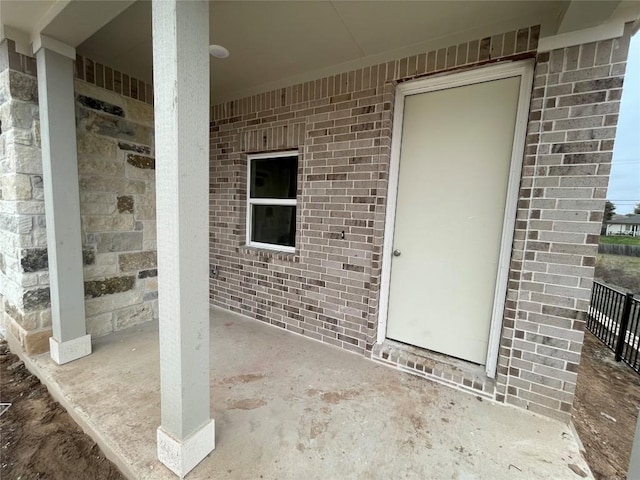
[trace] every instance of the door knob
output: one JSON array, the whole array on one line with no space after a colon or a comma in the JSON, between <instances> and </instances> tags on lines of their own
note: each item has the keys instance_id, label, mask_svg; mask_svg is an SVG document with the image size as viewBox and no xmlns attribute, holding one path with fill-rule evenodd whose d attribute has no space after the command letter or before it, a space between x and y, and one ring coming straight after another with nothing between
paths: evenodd
<instances>
[{"instance_id":1,"label":"door knob","mask_svg":"<svg viewBox=\"0 0 640 480\"><path fill-rule=\"evenodd\" d=\"M401 251L397 249L396 248L393 252L393 256L398 257L401 255Z\"/></svg>"}]
</instances>

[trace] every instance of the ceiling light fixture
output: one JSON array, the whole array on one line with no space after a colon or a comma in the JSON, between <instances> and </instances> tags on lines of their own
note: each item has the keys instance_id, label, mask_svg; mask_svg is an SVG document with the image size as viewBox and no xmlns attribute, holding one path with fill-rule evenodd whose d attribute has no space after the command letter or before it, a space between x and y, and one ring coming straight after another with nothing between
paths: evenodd
<instances>
[{"instance_id":1,"label":"ceiling light fixture","mask_svg":"<svg viewBox=\"0 0 640 480\"><path fill-rule=\"evenodd\" d=\"M229 57L230 53L225 47L218 45L210 45L209 47L209 51L210 55L216 58L223 59Z\"/></svg>"}]
</instances>

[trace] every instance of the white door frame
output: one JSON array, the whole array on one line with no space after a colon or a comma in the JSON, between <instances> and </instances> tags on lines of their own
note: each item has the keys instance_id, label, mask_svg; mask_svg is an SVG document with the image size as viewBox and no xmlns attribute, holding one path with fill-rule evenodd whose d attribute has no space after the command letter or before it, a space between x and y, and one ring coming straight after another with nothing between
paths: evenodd
<instances>
[{"instance_id":1,"label":"white door frame","mask_svg":"<svg viewBox=\"0 0 640 480\"><path fill-rule=\"evenodd\" d=\"M528 114L532 89L534 64L533 60L518 61L479 68L474 70L404 83L397 87L396 94L393 125L388 193L384 235L380 304L378 320L377 342L382 343L386 337L391 275L391 268L398 188L404 105L406 96L519 76L521 80L518 101L504 217L499 259L486 363L486 372L489 377L495 378L506 295L516 214L528 120Z\"/></svg>"}]
</instances>

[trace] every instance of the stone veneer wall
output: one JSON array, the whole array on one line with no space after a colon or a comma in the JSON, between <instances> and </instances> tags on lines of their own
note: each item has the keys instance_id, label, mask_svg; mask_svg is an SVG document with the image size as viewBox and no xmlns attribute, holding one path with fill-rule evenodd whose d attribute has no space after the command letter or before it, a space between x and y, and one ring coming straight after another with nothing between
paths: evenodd
<instances>
[{"instance_id":1,"label":"stone veneer wall","mask_svg":"<svg viewBox=\"0 0 640 480\"><path fill-rule=\"evenodd\" d=\"M119 94L76 79L76 101L78 161L82 226L86 308L88 333L97 336L157 317L157 302L155 212L155 161L153 157L153 109L150 103L133 100L132 89ZM0 200L0 285L1 321L30 354L46 351L51 330L46 233L38 116L36 68L34 59L16 53L13 41L4 41L0 46L0 94L2 189ZM87 78L87 64L96 65L88 59L80 59L83 68L78 77ZM98 86L97 74L89 79Z\"/></svg>"},{"instance_id":2,"label":"stone veneer wall","mask_svg":"<svg viewBox=\"0 0 640 480\"><path fill-rule=\"evenodd\" d=\"M93 262L84 268L87 327L89 333L97 336L157 318L157 278L155 200L154 120L152 106L76 80L78 165L80 189L80 206L84 247L94 257Z\"/></svg>"},{"instance_id":3,"label":"stone veneer wall","mask_svg":"<svg viewBox=\"0 0 640 480\"><path fill-rule=\"evenodd\" d=\"M44 198L38 115L36 69L35 60L15 53L14 43L6 40L0 44L0 173L1 177L0 218L0 319L29 351L40 351L48 347L51 321L49 304L48 271L32 266L46 260L30 254L46 248L47 243L45 227ZM27 331L34 332L27 336Z\"/></svg>"},{"instance_id":4,"label":"stone veneer wall","mask_svg":"<svg viewBox=\"0 0 640 480\"><path fill-rule=\"evenodd\" d=\"M538 55L536 69L499 359L496 381L488 379L481 368L470 368L437 355L416 354L415 349L375 344L394 94L396 83L437 73L476 67L495 61L536 57L538 27L499 35L214 106L211 127L211 303L300 334L356 352L413 373L502 402L506 402L567 421L570 417L597 242L607 184L629 36ZM246 153L300 149L296 254L277 253L245 247L246 191Z\"/></svg>"}]
</instances>

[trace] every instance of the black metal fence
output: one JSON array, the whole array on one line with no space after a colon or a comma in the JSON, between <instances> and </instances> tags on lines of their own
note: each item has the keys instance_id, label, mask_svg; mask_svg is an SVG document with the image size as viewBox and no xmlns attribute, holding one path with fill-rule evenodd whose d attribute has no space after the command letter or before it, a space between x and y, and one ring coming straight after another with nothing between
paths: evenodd
<instances>
[{"instance_id":1,"label":"black metal fence","mask_svg":"<svg viewBox=\"0 0 640 480\"><path fill-rule=\"evenodd\" d=\"M587 321L587 328L604 343L615 352L616 361L623 361L632 367L636 372L640 373L639 341L640 337L640 300L634 298L633 294L621 292L598 282L594 282Z\"/></svg>"}]
</instances>

